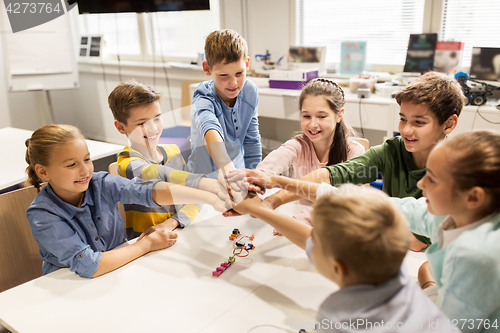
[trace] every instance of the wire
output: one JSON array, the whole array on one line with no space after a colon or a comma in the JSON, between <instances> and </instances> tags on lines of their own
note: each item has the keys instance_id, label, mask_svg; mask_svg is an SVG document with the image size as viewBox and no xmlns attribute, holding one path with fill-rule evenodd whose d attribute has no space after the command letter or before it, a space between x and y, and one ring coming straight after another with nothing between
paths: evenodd
<instances>
[{"instance_id":1,"label":"wire","mask_svg":"<svg viewBox=\"0 0 500 333\"><path fill-rule=\"evenodd\" d=\"M477 115L479 112L479 107L481 106L478 106L476 111L474 115L472 126L471 130L472 129L473 131L475 124L475 120L476 122Z\"/></svg>"},{"instance_id":2,"label":"wire","mask_svg":"<svg viewBox=\"0 0 500 333\"><path fill-rule=\"evenodd\" d=\"M359 111L360 127L362 135L362 137L365 137L364 132L363 126L362 123L361 105L362 100L360 97L359 104Z\"/></svg>"},{"instance_id":3,"label":"wire","mask_svg":"<svg viewBox=\"0 0 500 333\"><path fill-rule=\"evenodd\" d=\"M170 107L171 112L173 109L174 111L172 97L170 86L169 78L168 78L166 66L164 58L162 43L161 33L161 29L159 29L159 27L158 12L155 12L157 21L157 25L159 30L158 32L160 48L160 52L163 69L165 78L167 85L167 86Z\"/></svg>"},{"instance_id":4,"label":"wire","mask_svg":"<svg viewBox=\"0 0 500 333\"><path fill-rule=\"evenodd\" d=\"M298 332L290 329L289 329L281 327L275 325L267 324L261 324L263 325L258 325L253 327L249 330L246 332L249 333L255 330L255 329L267 327L268 328L274 328L281 331L286 332L294 333ZM267 333L267 330L266 331Z\"/></svg>"},{"instance_id":5,"label":"wire","mask_svg":"<svg viewBox=\"0 0 500 333\"><path fill-rule=\"evenodd\" d=\"M491 124L500 124L500 122L494 122L487 119L479 112L479 106L477 109L477 115L478 113L480 117L486 121Z\"/></svg>"},{"instance_id":6,"label":"wire","mask_svg":"<svg viewBox=\"0 0 500 333\"><path fill-rule=\"evenodd\" d=\"M103 82L106 94L107 96L108 94L107 83L105 70L105 66L104 66L102 54L100 54L100 62L102 70L103 78ZM98 14L98 27L97 32L98 30L98 35L101 35L101 14ZM102 39L101 41L101 46L102 44ZM102 49L99 51L102 52ZM90 38L92 38L91 36ZM100 38L102 38L101 36ZM91 42L92 44L92 41Z\"/></svg>"},{"instance_id":7,"label":"wire","mask_svg":"<svg viewBox=\"0 0 500 333\"><path fill-rule=\"evenodd\" d=\"M123 82L121 71L121 65L120 50L119 35L119 31L118 22L117 13L115 13L115 23L116 33L117 51L118 69L119 77L119 81L122 82Z\"/></svg>"}]
</instances>

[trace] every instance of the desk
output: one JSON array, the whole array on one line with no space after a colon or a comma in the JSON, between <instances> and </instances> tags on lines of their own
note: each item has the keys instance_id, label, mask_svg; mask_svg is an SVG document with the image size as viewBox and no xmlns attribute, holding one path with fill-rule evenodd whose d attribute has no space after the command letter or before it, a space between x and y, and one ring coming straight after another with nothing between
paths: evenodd
<instances>
[{"instance_id":1,"label":"desk","mask_svg":"<svg viewBox=\"0 0 500 333\"><path fill-rule=\"evenodd\" d=\"M189 227L178 231L178 242L171 248L148 254L117 270L92 280L81 278L67 269L62 269L6 291L0 294L0 323L14 332L26 333L61 332L183 332L246 332L259 333L280 331L268 325L276 326L298 332L300 323L314 323L317 310L322 301L331 293L338 289L336 285L316 272L303 251L283 237L272 236L272 228L260 220L245 216L225 218L205 204L199 215ZM212 276L211 272L232 253L232 243L228 238L234 228L239 228L243 235L256 235L253 243L256 247L247 258L237 258L235 263L218 278ZM296 202L281 206L278 210L290 215L297 214L304 206ZM422 260L413 258L419 264L413 264L413 276Z\"/></svg>"},{"instance_id":2,"label":"desk","mask_svg":"<svg viewBox=\"0 0 500 333\"><path fill-rule=\"evenodd\" d=\"M25 160L26 149L25 140L31 137L33 131L8 127L0 129L0 150L5 162L0 165L0 190L25 182L27 178L25 171L27 164ZM86 140L92 159L97 160L120 152L123 148L123 146L90 140Z\"/></svg>"}]
</instances>

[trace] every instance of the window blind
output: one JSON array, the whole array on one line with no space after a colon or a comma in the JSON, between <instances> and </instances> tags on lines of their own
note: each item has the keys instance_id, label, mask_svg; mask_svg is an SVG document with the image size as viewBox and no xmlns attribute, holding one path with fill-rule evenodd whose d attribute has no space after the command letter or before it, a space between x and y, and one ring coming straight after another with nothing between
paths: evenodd
<instances>
[{"instance_id":1,"label":"window blind","mask_svg":"<svg viewBox=\"0 0 500 333\"><path fill-rule=\"evenodd\" d=\"M146 42L148 55L162 56L167 57L186 57L196 61L198 53L204 52L204 45L206 36L213 31L220 29L220 23L219 0L210 0L210 10L196 11L166 12L161 12L149 13L145 16Z\"/></svg>"},{"instance_id":2,"label":"window blind","mask_svg":"<svg viewBox=\"0 0 500 333\"><path fill-rule=\"evenodd\" d=\"M404 65L410 33L422 33L425 0L352 0L348 1L342 0L300 0L299 4L298 25L298 43L307 46L327 46L326 62L340 63L341 41L367 41L367 46L366 60L367 64Z\"/></svg>"},{"instance_id":3,"label":"window blind","mask_svg":"<svg viewBox=\"0 0 500 333\"><path fill-rule=\"evenodd\" d=\"M500 0L476 0L472 1L464 0L443 0L443 12L441 24L440 40L454 40L464 42L464 48L463 63L465 67L469 67L471 62L472 47L500 47Z\"/></svg>"},{"instance_id":4,"label":"window blind","mask_svg":"<svg viewBox=\"0 0 500 333\"><path fill-rule=\"evenodd\" d=\"M134 55L136 56L141 54L137 16L135 13L119 13L114 14L85 14L79 15L80 35L103 35L104 44L104 50L105 54L118 55Z\"/></svg>"}]
</instances>

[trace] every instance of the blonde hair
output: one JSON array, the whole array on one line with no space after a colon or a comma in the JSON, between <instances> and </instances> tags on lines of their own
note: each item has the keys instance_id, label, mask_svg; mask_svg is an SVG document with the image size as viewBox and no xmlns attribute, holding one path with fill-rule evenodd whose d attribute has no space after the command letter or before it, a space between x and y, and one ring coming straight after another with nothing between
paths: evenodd
<instances>
[{"instance_id":1,"label":"blonde hair","mask_svg":"<svg viewBox=\"0 0 500 333\"><path fill-rule=\"evenodd\" d=\"M445 74L431 71L424 74L416 79L401 90L396 95L396 100L399 105L403 102L426 105L437 117L440 125L444 123L450 116L455 115L459 116L462 110L463 106L467 104L467 100L459 83L454 79L449 77Z\"/></svg>"},{"instance_id":2,"label":"blonde hair","mask_svg":"<svg viewBox=\"0 0 500 333\"><path fill-rule=\"evenodd\" d=\"M491 204L485 213L487 215L496 211L500 210L500 133L492 130L480 130L460 133L440 142L437 146L441 146L446 147L449 152L449 171L455 182L456 188L461 191L466 191L477 186L485 190L485 192L491 195Z\"/></svg>"},{"instance_id":3,"label":"blonde hair","mask_svg":"<svg viewBox=\"0 0 500 333\"><path fill-rule=\"evenodd\" d=\"M35 170L35 165L39 164L43 166L48 166L55 151L62 146L65 145L74 140L80 138L84 139L84 137L78 128L70 125L47 125L36 130L29 139L26 140L25 144L27 148L25 158L28 167L26 169L28 176L27 185L33 185L40 191L40 185L44 182L37 174Z\"/></svg>"},{"instance_id":4,"label":"blonde hair","mask_svg":"<svg viewBox=\"0 0 500 333\"><path fill-rule=\"evenodd\" d=\"M335 82L331 80L323 78L318 78L312 80L303 88L299 97L299 110L301 113L303 104L306 97L313 96L315 97L320 96L324 98L333 112L338 115L344 106L345 104L345 94L341 87ZM349 151L349 146L346 138L356 136L355 130L342 118L336 125L333 141L329 149L329 155L327 165L331 165L346 161ZM304 139L308 138L301 132L296 136L301 135Z\"/></svg>"},{"instance_id":5,"label":"blonde hair","mask_svg":"<svg viewBox=\"0 0 500 333\"><path fill-rule=\"evenodd\" d=\"M341 262L352 271L360 283L373 284L383 283L396 275L400 269L404 258L410 246L410 233L404 218L397 208L391 203L386 194L378 190L350 184L346 184L339 187L340 195L324 196L315 202L312 216L314 223L313 231L320 239L324 254Z\"/></svg>"},{"instance_id":6,"label":"blonde hair","mask_svg":"<svg viewBox=\"0 0 500 333\"><path fill-rule=\"evenodd\" d=\"M115 119L124 124L126 124L130 115L130 110L135 107L150 104L156 102L161 102L162 98L162 94L155 91L150 87L140 82L133 80L128 80L115 87L108 97L108 104L112 112Z\"/></svg>"},{"instance_id":7,"label":"blonde hair","mask_svg":"<svg viewBox=\"0 0 500 333\"><path fill-rule=\"evenodd\" d=\"M214 31L208 35L205 41L205 58L210 69L217 64L221 63L228 64L238 61L243 58L246 62L248 55L248 48L245 39L239 35L236 31L229 29L222 30L218 30Z\"/></svg>"}]
</instances>

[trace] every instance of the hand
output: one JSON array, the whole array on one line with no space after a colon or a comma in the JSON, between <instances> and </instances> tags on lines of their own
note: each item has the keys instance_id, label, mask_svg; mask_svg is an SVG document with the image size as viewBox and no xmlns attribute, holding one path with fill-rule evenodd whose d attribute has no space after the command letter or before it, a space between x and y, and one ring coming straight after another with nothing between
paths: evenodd
<instances>
[{"instance_id":1,"label":"hand","mask_svg":"<svg viewBox=\"0 0 500 333\"><path fill-rule=\"evenodd\" d=\"M158 250L170 247L176 243L178 237L177 233L171 231L165 230L158 230L151 233L144 237L140 240L137 241L145 242L149 243L149 252Z\"/></svg>"},{"instance_id":2,"label":"hand","mask_svg":"<svg viewBox=\"0 0 500 333\"><path fill-rule=\"evenodd\" d=\"M218 196L214 194L210 194L211 198L209 199L210 203L216 211L224 213L225 212L229 209L231 209L232 205L231 201L229 197L225 200L223 200Z\"/></svg>"},{"instance_id":3,"label":"hand","mask_svg":"<svg viewBox=\"0 0 500 333\"><path fill-rule=\"evenodd\" d=\"M164 230L167 231L172 231L179 226L179 222L173 218L169 218L162 223L150 227L141 234L137 240L138 241L150 234L156 231Z\"/></svg>"},{"instance_id":4,"label":"hand","mask_svg":"<svg viewBox=\"0 0 500 333\"><path fill-rule=\"evenodd\" d=\"M241 214L249 214L255 212L253 211L259 207L262 207L262 200L253 192L249 192L247 197L242 201L238 204L233 204L233 210L238 213Z\"/></svg>"},{"instance_id":5,"label":"hand","mask_svg":"<svg viewBox=\"0 0 500 333\"><path fill-rule=\"evenodd\" d=\"M239 181L243 181L244 185L250 190L259 193L263 194L266 188L270 189L276 186L274 179L273 180L274 175L270 174L261 171L255 170L246 169L242 170L237 170L229 172L226 179L230 182Z\"/></svg>"},{"instance_id":6,"label":"hand","mask_svg":"<svg viewBox=\"0 0 500 333\"><path fill-rule=\"evenodd\" d=\"M230 199L228 191L228 189L216 179L206 178L201 178L198 184L198 189L213 193L217 195L221 200L225 201L229 199Z\"/></svg>"}]
</instances>

